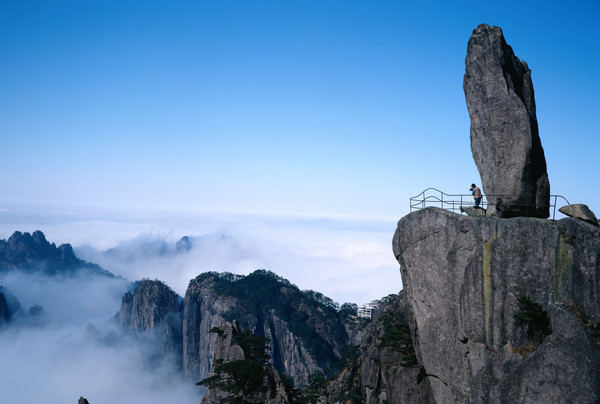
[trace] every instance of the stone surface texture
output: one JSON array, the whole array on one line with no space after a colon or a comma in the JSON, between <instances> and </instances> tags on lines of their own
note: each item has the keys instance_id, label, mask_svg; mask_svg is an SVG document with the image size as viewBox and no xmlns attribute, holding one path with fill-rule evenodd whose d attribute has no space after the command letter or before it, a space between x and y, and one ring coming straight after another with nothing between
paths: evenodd
<instances>
[{"instance_id":1,"label":"stone surface texture","mask_svg":"<svg viewBox=\"0 0 600 404\"><path fill-rule=\"evenodd\" d=\"M486 210L473 207L474 206L460 206L460 211L461 213L465 213L469 216L474 217L482 217L486 216Z\"/></svg>"},{"instance_id":2,"label":"stone surface texture","mask_svg":"<svg viewBox=\"0 0 600 404\"><path fill-rule=\"evenodd\" d=\"M403 360L403 354L397 347L387 346L382 346L382 337L386 332L386 320L395 323L402 321L412 322L408 305L402 291L388 302L380 304L371 321L365 328L365 337L359 347L360 354L356 361L346 366L333 382L328 387L326 394L321 397L321 403L332 404L343 403L352 398L365 404L398 403L405 403L426 404L435 403L428 378L419 377L423 368L419 363L408 366L402 366Z\"/></svg>"},{"instance_id":3,"label":"stone surface texture","mask_svg":"<svg viewBox=\"0 0 600 404\"><path fill-rule=\"evenodd\" d=\"M220 326L226 319L222 316L235 306L237 301L234 297L218 296L213 291L214 279L210 276L198 278L191 281L188 287L184 301L183 334L183 366L184 374L193 380L198 381L208 376L212 366L211 358L217 341L217 334L209 332L212 328Z\"/></svg>"},{"instance_id":4,"label":"stone surface texture","mask_svg":"<svg viewBox=\"0 0 600 404\"><path fill-rule=\"evenodd\" d=\"M234 335L240 332L236 322L231 323L227 322L223 322L217 327L224 332L217 334L215 343L214 352L211 359L213 363L217 360L221 359L225 363L245 359L245 354L241 346L234 340ZM267 404L287 404L290 402L279 374L273 365L268 365L268 376L265 377L259 401L247 401L250 402L259 402ZM209 388L206 393L201 402L203 404L220 404L223 399L230 398L227 393L217 389Z\"/></svg>"},{"instance_id":5,"label":"stone surface texture","mask_svg":"<svg viewBox=\"0 0 600 404\"><path fill-rule=\"evenodd\" d=\"M571 204L573 205L564 206L558 209L560 212L568 216L580 219L588 222L597 226L598 226L598 220L596 216L593 211L591 211L587 205L583 204Z\"/></svg>"},{"instance_id":6,"label":"stone surface texture","mask_svg":"<svg viewBox=\"0 0 600 404\"><path fill-rule=\"evenodd\" d=\"M550 189L545 158L539 135L531 73L526 63L518 59L506 41L500 28L481 24L473 32L468 42L463 87L471 122L470 133L472 154L481 177L483 190L489 205L490 212L501 217L525 216L547 218L549 214L549 201Z\"/></svg>"},{"instance_id":7,"label":"stone surface texture","mask_svg":"<svg viewBox=\"0 0 600 404\"><path fill-rule=\"evenodd\" d=\"M431 385L436 403L542 403L553 402L576 403L595 403L600 397L600 229L578 219L566 218L557 222L534 218L475 218L459 215L436 208L427 208L403 217L399 222L393 241L393 251L400 265L405 294L413 317L412 330L417 356ZM532 324L515 324L514 315L519 309L518 298L525 295L543 308L549 321L549 331L539 340L531 339Z\"/></svg>"},{"instance_id":8,"label":"stone surface texture","mask_svg":"<svg viewBox=\"0 0 600 404\"><path fill-rule=\"evenodd\" d=\"M184 375L195 382L207 377L212 367L212 357L218 337L209 331L225 321L236 321L240 328L265 336L270 339L272 362L277 369L289 376L297 387L306 386L311 374L318 372L328 372L328 367L339 361L345 347L352 341L360 340L355 324L340 317L337 311L325 308L299 289L285 280L277 281L273 279L276 275L257 271L247 277L210 272L202 274L190 281L183 303L178 303L178 296L162 282L145 280L138 285L134 293L127 292L122 299L121 307L116 317L124 328L144 337L152 339L164 352L173 353L181 364ZM243 303L243 294L259 293L248 286L235 290L227 287L238 281L248 280L253 275L258 283L275 282L272 295L267 298L272 302ZM318 344L320 350L328 349L336 355L332 363L321 363L303 339L301 333L313 335L309 343ZM286 303L282 303L284 297L292 296ZM273 304L278 304L279 314ZM288 319L281 318L287 312ZM297 325L290 324L295 319Z\"/></svg>"},{"instance_id":9,"label":"stone surface texture","mask_svg":"<svg viewBox=\"0 0 600 404\"><path fill-rule=\"evenodd\" d=\"M153 280L142 280L133 293L128 292L123 296L120 309L116 316L122 327L126 329L145 336L156 342L163 352L170 352L181 358L180 352L182 347L182 337L181 333L182 323L182 316L177 294L161 281Z\"/></svg>"}]
</instances>

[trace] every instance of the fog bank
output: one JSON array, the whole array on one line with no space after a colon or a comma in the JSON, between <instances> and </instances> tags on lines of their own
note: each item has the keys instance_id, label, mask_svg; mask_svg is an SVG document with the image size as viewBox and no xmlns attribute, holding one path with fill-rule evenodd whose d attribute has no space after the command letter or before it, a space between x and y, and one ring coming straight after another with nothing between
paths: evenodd
<instances>
[{"instance_id":1,"label":"fog bank","mask_svg":"<svg viewBox=\"0 0 600 404\"><path fill-rule=\"evenodd\" d=\"M0 388L3 403L36 402L54 404L76 403L80 396L86 397L92 404L111 403L196 403L200 401L199 388L192 381L183 379L172 357L156 357L153 346L124 333L112 320L120 304L120 299L129 284L125 280L96 277L82 277L60 280L34 275L12 275L0 278L4 292L14 295L20 302L23 310L15 315L11 322L0 328ZM29 308L35 305L41 306L42 310L33 315L29 313Z\"/></svg>"}]
</instances>

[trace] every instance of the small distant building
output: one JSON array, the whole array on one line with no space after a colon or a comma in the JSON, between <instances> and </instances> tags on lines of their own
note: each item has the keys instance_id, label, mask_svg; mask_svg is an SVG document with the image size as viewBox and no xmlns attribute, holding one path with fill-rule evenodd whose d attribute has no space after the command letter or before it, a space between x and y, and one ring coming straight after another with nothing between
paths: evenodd
<instances>
[{"instance_id":1,"label":"small distant building","mask_svg":"<svg viewBox=\"0 0 600 404\"><path fill-rule=\"evenodd\" d=\"M373 314L374 310L378 308L379 301L375 300L374 301L358 307L357 312L357 316L360 318L366 318L371 319Z\"/></svg>"}]
</instances>

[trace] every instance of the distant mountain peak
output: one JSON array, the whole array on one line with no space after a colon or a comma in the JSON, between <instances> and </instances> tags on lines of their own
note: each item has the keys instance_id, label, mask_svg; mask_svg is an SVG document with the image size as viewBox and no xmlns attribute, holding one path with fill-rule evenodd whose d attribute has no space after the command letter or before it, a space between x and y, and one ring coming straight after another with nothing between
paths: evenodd
<instances>
[{"instance_id":1,"label":"distant mountain peak","mask_svg":"<svg viewBox=\"0 0 600 404\"><path fill-rule=\"evenodd\" d=\"M12 271L21 271L29 273L43 273L47 275L71 275L83 271L91 274L114 277L114 275L95 264L89 263L78 258L75 254L70 244L63 244L58 247L53 243L48 242L42 231L38 230L32 233L15 231L8 240L0 240L0 273Z\"/></svg>"}]
</instances>

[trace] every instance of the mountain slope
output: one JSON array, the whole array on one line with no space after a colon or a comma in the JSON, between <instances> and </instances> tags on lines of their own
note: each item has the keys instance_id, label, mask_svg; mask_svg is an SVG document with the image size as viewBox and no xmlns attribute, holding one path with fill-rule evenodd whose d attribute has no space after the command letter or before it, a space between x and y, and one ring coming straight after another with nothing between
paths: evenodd
<instances>
[{"instance_id":1,"label":"mountain slope","mask_svg":"<svg viewBox=\"0 0 600 404\"><path fill-rule=\"evenodd\" d=\"M305 385L310 375L316 372L332 373L350 339L345 327L346 320L336 309L335 303L317 292L301 290L284 279L268 271L258 270L247 276L212 273L203 274L191 281L185 296L183 333L184 345L184 370L189 377L200 379L207 376L210 367L209 362L216 338L210 331L224 320L231 321L235 320L242 330L249 329L254 333L268 337L271 341L273 363L279 372L289 375L297 386Z\"/></svg>"}]
</instances>

